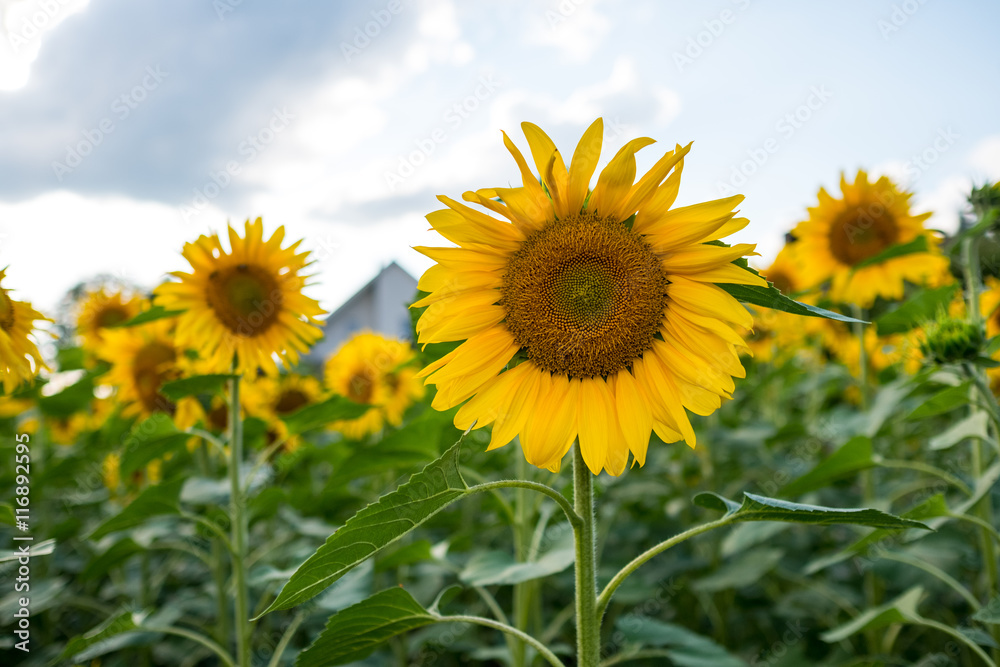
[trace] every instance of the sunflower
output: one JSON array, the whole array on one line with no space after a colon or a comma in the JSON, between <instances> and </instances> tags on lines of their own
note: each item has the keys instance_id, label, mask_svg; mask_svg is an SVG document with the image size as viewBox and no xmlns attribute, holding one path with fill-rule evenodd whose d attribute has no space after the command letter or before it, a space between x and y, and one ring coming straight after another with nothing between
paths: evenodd
<instances>
[{"instance_id":1,"label":"sunflower","mask_svg":"<svg viewBox=\"0 0 1000 667\"><path fill-rule=\"evenodd\" d=\"M912 194L901 191L886 175L871 184L866 172L860 169L853 183L848 183L845 176L841 176L842 199L836 199L821 187L818 196L818 206L808 208L809 218L798 224L793 233L799 240L806 286L811 287L830 280L830 297L835 301L869 308L877 297L898 300L903 298L904 281L920 284L937 284L948 280L948 260L937 250L938 238L923 226L932 213L912 215L909 204ZM919 236L926 238L929 251L895 257L876 264L861 265L894 245L912 242Z\"/></svg>"},{"instance_id":2,"label":"sunflower","mask_svg":"<svg viewBox=\"0 0 1000 667\"><path fill-rule=\"evenodd\" d=\"M33 339L33 321L51 321L40 313L34 310L30 303L17 301L10 298L9 290L0 286L0 367L3 371L2 376L2 385L5 393L10 394L23 382L32 382L39 369L47 368ZM0 283L4 279L6 268L0 271Z\"/></svg>"},{"instance_id":3,"label":"sunflower","mask_svg":"<svg viewBox=\"0 0 1000 667\"><path fill-rule=\"evenodd\" d=\"M747 226L747 219L733 217L742 195L672 209L689 145L669 151L636 183L635 152L654 141L644 137L628 142L601 172L592 191L588 188L602 149L603 124L600 118L585 131L567 168L559 151L541 129L530 123L522 124L541 182L531 171L520 151L504 133L504 142L519 167L524 187L490 189L464 193L463 197L503 217L498 219L446 197L439 198L448 208L427 215L432 227L459 247L416 249L438 262L422 276L418 288L431 293L413 306L427 306L417 325L419 343L465 341L419 373L438 388L432 405L442 411L466 402L454 420L458 429L493 424L490 450L505 445L518 435L527 461L554 471L576 438L590 471L621 474L631 453L643 465L651 430L669 443L682 439L694 447L696 437L684 408L701 415L711 414L734 389L733 377L746 375L736 349L746 346L734 327L752 327L749 311L715 283L765 284L764 280L732 262L753 252L754 245L725 246L714 242Z\"/></svg>"},{"instance_id":4,"label":"sunflower","mask_svg":"<svg viewBox=\"0 0 1000 667\"><path fill-rule=\"evenodd\" d=\"M147 417L157 411L174 415L178 407L159 393L163 383L181 377L184 355L177 347L173 331L174 322L167 318L141 325L104 331L102 342L97 351L99 357L111 363L111 367L105 377L108 383L116 387L118 401L125 405L122 415Z\"/></svg>"},{"instance_id":5,"label":"sunflower","mask_svg":"<svg viewBox=\"0 0 1000 667\"><path fill-rule=\"evenodd\" d=\"M992 338L1000 334L1000 280L989 275L984 282L983 290L980 296L980 307L981 315L985 321L986 333L987 338Z\"/></svg>"},{"instance_id":6,"label":"sunflower","mask_svg":"<svg viewBox=\"0 0 1000 667\"><path fill-rule=\"evenodd\" d=\"M325 313L316 301L302 294L307 277L300 273L307 265L308 252L296 252L301 240L283 249L284 228L280 226L268 240L264 241L262 220L246 221L243 239L230 225L228 253L223 247L217 235L201 236L193 243L185 244L182 255L191 263L192 273L173 272L180 281L163 284L155 290L158 305L170 310L180 310L177 328L178 343L183 347L199 350L214 370L224 372L231 368L235 354L238 371L252 378L259 368L272 375L278 373L275 354L286 364L293 365L322 335L316 318Z\"/></svg>"},{"instance_id":7,"label":"sunflower","mask_svg":"<svg viewBox=\"0 0 1000 667\"><path fill-rule=\"evenodd\" d=\"M406 409L424 395L424 387L416 378L416 370L412 365L416 354L408 343L369 332L361 332L344 343L327 361L324 370L324 383L328 389L355 402L373 406L359 418L334 422L331 428L342 433L347 439L358 439L381 430L386 422L395 426L400 425Z\"/></svg>"},{"instance_id":8,"label":"sunflower","mask_svg":"<svg viewBox=\"0 0 1000 667\"><path fill-rule=\"evenodd\" d=\"M144 301L141 296L128 293L122 290L110 293L102 287L87 294L79 303L76 314L76 332L82 337L84 347L91 350L96 349L102 341L102 335L104 330L118 325L132 318L142 310Z\"/></svg>"},{"instance_id":9,"label":"sunflower","mask_svg":"<svg viewBox=\"0 0 1000 667\"><path fill-rule=\"evenodd\" d=\"M300 442L299 436L290 436L287 428L282 419L304 407L314 403L321 397L322 389L319 380L310 376L290 373L274 378L265 376L246 384L241 396L247 413L265 420L268 426L267 437L268 445L280 440L284 442L283 448L287 453L298 449Z\"/></svg>"}]
</instances>

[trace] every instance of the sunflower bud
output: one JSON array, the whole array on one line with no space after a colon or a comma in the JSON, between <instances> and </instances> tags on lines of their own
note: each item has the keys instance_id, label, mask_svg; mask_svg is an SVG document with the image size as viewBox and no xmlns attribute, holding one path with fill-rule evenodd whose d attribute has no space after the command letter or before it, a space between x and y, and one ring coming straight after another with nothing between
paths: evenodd
<instances>
[{"instance_id":1,"label":"sunflower bud","mask_svg":"<svg viewBox=\"0 0 1000 667\"><path fill-rule=\"evenodd\" d=\"M945 317L939 320L926 329L926 339L920 344L921 351L925 357L939 364L955 363L962 361L974 361L979 357L985 340L981 327L964 320Z\"/></svg>"}]
</instances>

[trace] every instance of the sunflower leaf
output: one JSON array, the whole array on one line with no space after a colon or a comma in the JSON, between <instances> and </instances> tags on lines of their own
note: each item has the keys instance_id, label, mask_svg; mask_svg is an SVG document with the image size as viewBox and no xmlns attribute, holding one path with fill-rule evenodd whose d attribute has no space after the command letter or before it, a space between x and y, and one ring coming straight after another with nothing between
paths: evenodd
<instances>
[{"instance_id":1,"label":"sunflower leaf","mask_svg":"<svg viewBox=\"0 0 1000 667\"><path fill-rule=\"evenodd\" d=\"M141 325L161 319L179 316L184 311L172 311L164 309L163 307L154 305L150 308L138 314L126 321L113 326L116 327L131 327Z\"/></svg>"},{"instance_id":2,"label":"sunflower leaf","mask_svg":"<svg viewBox=\"0 0 1000 667\"><path fill-rule=\"evenodd\" d=\"M879 264L892 259L912 254L929 252L929 248L926 236L921 235L916 237L910 242L895 244L887 248L881 252L873 256L860 261L852 267L852 271Z\"/></svg>"},{"instance_id":3,"label":"sunflower leaf","mask_svg":"<svg viewBox=\"0 0 1000 667\"><path fill-rule=\"evenodd\" d=\"M366 599L331 616L324 630L310 646L299 655L295 663L296 667L317 667L329 665L339 665L363 660L380 644L401 633L438 622L439 618L420 605L408 592L401 588L391 588L377 593Z\"/></svg>"},{"instance_id":4,"label":"sunflower leaf","mask_svg":"<svg viewBox=\"0 0 1000 667\"><path fill-rule=\"evenodd\" d=\"M917 610L917 606L924 593L922 587L915 586L893 600L880 606L865 611L850 621L838 627L821 634L819 638L828 643L836 643L863 630L876 630L897 623L918 622L922 619Z\"/></svg>"},{"instance_id":5,"label":"sunflower leaf","mask_svg":"<svg viewBox=\"0 0 1000 667\"><path fill-rule=\"evenodd\" d=\"M784 295L770 283L765 287L754 285L746 285L719 283L717 285L739 301L780 311L803 316L817 317L850 323L858 323L867 324L867 322L808 304L796 301ZM756 273L752 269L746 269Z\"/></svg>"},{"instance_id":6,"label":"sunflower leaf","mask_svg":"<svg viewBox=\"0 0 1000 667\"><path fill-rule=\"evenodd\" d=\"M717 494L709 492L703 492L694 497L694 503L700 506L715 509L727 508L726 516L735 522L750 521L785 521L789 522L826 525L835 524L851 524L882 528L915 528L930 529L920 522L895 516L875 509L847 508L835 508L795 503L744 492L744 500L740 505Z\"/></svg>"},{"instance_id":7,"label":"sunflower leaf","mask_svg":"<svg viewBox=\"0 0 1000 667\"><path fill-rule=\"evenodd\" d=\"M450 504L468 493L469 488L459 470L460 450L463 437L439 458L411 477L407 483L361 510L328 538L326 542L295 571L276 599L260 616L276 610L291 608L317 595L353 568L412 531Z\"/></svg>"},{"instance_id":8,"label":"sunflower leaf","mask_svg":"<svg viewBox=\"0 0 1000 667\"><path fill-rule=\"evenodd\" d=\"M216 394L220 392L227 382L235 376L227 374L209 374L179 379L164 383L160 389L160 393L169 400L176 401L189 396L194 396L202 394Z\"/></svg>"},{"instance_id":9,"label":"sunflower leaf","mask_svg":"<svg viewBox=\"0 0 1000 667\"><path fill-rule=\"evenodd\" d=\"M110 618L92 630L82 635L75 637L68 642L60 657L67 658L74 656L94 645L121 634L138 630L145 617L145 613L138 613L130 611L126 611Z\"/></svg>"},{"instance_id":10,"label":"sunflower leaf","mask_svg":"<svg viewBox=\"0 0 1000 667\"><path fill-rule=\"evenodd\" d=\"M353 402L342 396L335 395L324 401L304 407L283 419L291 435L300 434L306 431L323 426L335 421L353 419L361 416L369 410L371 406Z\"/></svg>"},{"instance_id":11,"label":"sunflower leaf","mask_svg":"<svg viewBox=\"0 0 1000 667\"><path fill-rule=\"evenodd\" d=\"M149 517L159 515L175 514L179 512L179 496L184 480L183 476L176 479L151 486L142 491L135 499L119 513L105 521L86 538L90 540L97 540L110 533L140 525Z\"/></svg>"}]
</instances>

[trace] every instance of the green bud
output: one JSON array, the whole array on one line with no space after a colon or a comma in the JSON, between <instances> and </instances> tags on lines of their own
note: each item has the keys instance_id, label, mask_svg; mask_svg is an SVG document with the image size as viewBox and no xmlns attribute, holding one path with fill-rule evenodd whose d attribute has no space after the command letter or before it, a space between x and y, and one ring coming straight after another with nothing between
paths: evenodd
<instances>
[{"instance_id":1,"label":"green bud","mask_svg":"<svg viewBox=\"0 0 1000 667\"><path fill-rule=\"evenodd\" d=\"M964 320L943 317L927 327L925 331L925 340L921 343L920 348L925 358L932 360L939 364L957 363L963 361L975 361L981 354L985 340L982 328Z\"/></svg>"}]
</instances>

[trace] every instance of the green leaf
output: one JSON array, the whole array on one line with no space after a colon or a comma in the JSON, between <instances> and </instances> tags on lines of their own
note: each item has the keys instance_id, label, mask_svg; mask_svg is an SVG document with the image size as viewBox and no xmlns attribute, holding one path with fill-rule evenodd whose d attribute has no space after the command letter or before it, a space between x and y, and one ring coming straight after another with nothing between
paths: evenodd
<instances>
[{"instance_id":1,"label":"green leaf","mask_svg":"<svg viewBox=\"0 0 1000 667\"><path fill-rule=\"evenodd\" d=\"M144 619L144 614L128 611L112 617L89 632L71 639L67 644L60 657L65 659L75 655L100 642L121 634L138 630L141 623Z\"/></svg>"},{"instance_id":2,"label":"green leaf","mask_svg":"<svg viewBox=\"0 0 1000 667\"><path fill-rule=\"evenodd\" d=\"M771 285L764 287L754 285L718 284L718 286L740 301L780 311L798 315L824 318L843 322L868 324L867 322L814 306L796 301L784 295L776 288Z\"/></svg>"},{"instance_id":3,"label":"green leaf","mask_svg":"<svg viewBox=\"0 0 1000 667\"><path fill-rule=\"evenodd\" d=\"M168 399L175 402L184 397L202 395L213 395L221 393L227 382L235 376L228 374L209 374L170 381L163 384L160 389L160 393Z\"/></svg>"},{"instance_id":4,"label":"green leaf","mask_svg":"<svg viewBox=\"0 0 1000 667\"><path fill-rule=\"evenodd\" d=\"M725 649L708 638L693 632L684 627L639 614L628 614L617 618L616 628L628 642L643 646L667 648L670 661L679 667L746 667L746 662L739 658L728 653Z\"/></svg>"},{"instance_id":5,"label":"green leaf","mask_svg":"<svg viewBox=\"0 0 1000 667\"><path fill-rule=\"evenodd\" d=\"M39 409L45 415L58 418L68 417L75 413L88 410L93 397L93 380L91 375L85 374L80 380L57 393L50 396L40 396L38 400Z\"/></svg>"},{"instance_id":6,"label":"green leaf","mask_svg":"<svg viewBox=\"0 0 1000 667\"><path fill-rule=\"evenodd\" d=\"M967 382L957 386L949 387L939 392L919 406L908 415L907 419L920 419L939 415L961 406L967 406L969 402L969 386Z\"/></svg>"},{"instance_id":7,"label":"green leaf","mask_svg":"<svg viewBox=\"0 0 1000 667\"><path fill-rule=\"evenodd\" d=\"M367 412L372 406L355 403L344 397L335 395L326 400L319 403L307 406L288 416L283 419L291 434L300 434L306 431L323 426L335 421L357 418Z\"/></svg>"},{"instance_id":8,"label":"green leaf","mask_svg":"<svg viewBox=\"0 0 1000 667\"><path fill-rule=\"evenodd\" d=\"M0 503L0 523L10 525L15 525L16 521L15 514L12 506L8 503Z\"/></svg>"},{"instance_id":9,"label":"green leaf","mask_svg":"<svg viewBox=\"0 0 1000 667\"><path fill-rule=\"evenodd\" d=\"M126 321L114 326L119 327L131 327L141 325L161 319L178 316L185 311L169 311L159 306L154 305L149 309L138 314Z\"/></svg>"},{"instance_id":10,"label":"green leaf","mask_svg":"<svg viewBox=\"0 0 1000 667\"><path fill-rule=\"evenodd\" d=\"M178 431L170 417L162 413L155 413L133 427L125 439L121 463L121 476L126 477L150 462L182 447L192 436Z\"/></svg>"},{"instance_id":11,"label":"green leaf","mask_svg":"<svg viewBox=\"0 0 1000 667\"><path fill-rule=\"evenodd\" d=\"M297 569L276 599L260 616L273 611L293 607L317 595L351 569L416 528L450 504L467 493L468 487L459 470L459 462L462 437L438 459L429 464L420 472L413 475L408 482L357 513L327 539L325 543Z\"/></svg>"},{"instance_id":12,"label":"green leaf","mask_svg":"<svg viewBox=\"0 0 1000 667\"><path fill-rule=\"evenodd\" d=\"M481 551L472 556L459 576L460 581L472 586L512 585L544 577L563 571L575 562L575 545L572 531L567 524L559 524L554 529L562 532L548 552L532 562L517 562L507 551Z\"/></svg>"},{"instance_id":13,"label":"green leaf","mask_svg":"<svg viewBox=\"0 0 1000 667\"><path fill-rule=\"evenodd\" d=\"M859 554L868 554L878 549L885 548L886 541L902 532L898 529L877 529L857 541L848 547L834 554L822 557L811 562L803 570L805 574L810 575ZM910 519L922 522L931 519L950 516L950 510L942 493L937 493L900 515L906 519Z\"/></svg>"},{"instance_id":14,"label":"green leaf","mask_svg":"<svg viewBox=\"0 0 1000 667\"><path fill-rule=\"evenodd\" d=\"M951 284L939 288L919 290L897 308L883 315L876 320L877 333L881 336L906 332L914 327L931 320L935 319L941 310L946 310L953 298L958 284Z\"/></svg>"},{"instance_id":15,"label":"green leaf","mask_svg":"<svg viewBox=\"0 0 1000 667\"><path fill-rule=\"evenodd\" d=\"M871 257L865 259L853 265L852 271L879 264L891 259L912 254L929 252L929 248L926 236L921 235L916 237L911 242L896 244L890 246L881 252Z\"/></svg>"},{"instance_id":16,"label":"green leaf","mask_svg":"<svg viewBox=\"0 0 1000 667\"><path fill-rule=\"evenodd\" d=\"M974 413L954 424L943 432L929 439L930 450L943 450L952 447L967 438L977 438L984 441L989 441L988 426L988 412L975 412Z\"/></svg>"},{"instance_id":17,"label":"green leaf","mask_svg":"<svg viewBox=\"0 0 1000 667\"><path fill-rule=\"evenodd\" d=\"M56 352L56 362L59 370L64 372L74 370L80 370L85 368L84 361L84 352L82 348L77 346L59 347Z\"/></svg>"},{"instance_id":18,"label":"green leaf","mask_svg":"<svg viewBox=\"0 0 1000 667\"><path fill-rule=\"evenodd\" d=\"M95 579L105 575L110 569L117 566L132 556L143 551L143 548L130 538L126 538L118 541L100 555L92 557L78 577L83 581Z\"/></svg>"},{"instance_id":19,"label":"green leaf","mask_svg":"<svg viewBox=\"0 0 1000 667\"><path fill-rule=\"evenodd\" d=\"M296 667L320 667L328 665L340 665L361 660L371 654L378 645L401 633L437 622L438 618L426 610L403 588L391 588L375 594L367 599L331 616L322 634L296 659Z\"/></svg>"},{"instance_id":20,"label":"green leaf","mask_svg":"<svg viewBox=\"0 0 1000 667\"><path fill-rule=\"evenodd\" d=\"M784 550L773 548L760 548L744 552L734 560L724 565L716 571L694 582L691 588L700 592L715 592L740 588L757 582L778 565L784 555Z\"/></svg>"},{"instance_id":21,"label":"green leaf","mask_svg":"<svg viewBox=\"0 0 1000 667\"><path fill-rule=\"evenodd\" d=\"M913 623L922 620L917 610L917 606L924 593L922 586L917 586L910 589L892 601L875 608L867 610L845 624L821 634L819 638L828 643L836 643L864 630L877 630L896 623Z\"/></svg>"},{"instance_id":22,"label":"green leaf","mask_svg":"<svg viewBox=\"0 0 1000 667\"><path fill-rule=\"evenodd\" d=\"M779 491L782 496L797 496L823 487L835 480L868 468L874 465L871 439L865 436L856 436L843 445L835 452L818 464L811 470L788 484Z\"/></svg>"},{"instance_id":23,"label":"green leaf","mask_svg":"<svg viewBox=\"0 0 1000 667\"><path fill-rule=\"evenodd\" d=\"M874 509L834 508L795 503L744 492L744 502L740 505L715 493L703 492L694 497L694 502L700 506L715 509L727 508L727 516L734 521L781 521L822 525L841 524L863 525L880 528L928 528L924 524L885 513Z\"/></svg>"},{"instance_id":24,"label":"green leaf","mask_svg":"<svg viewBox=\"0 0 1000 667\"><path fill-rule=\"evenodd\" d=\"M972 618L977 621L986 624L1000 625L1000 596L995 596L988 604L977 611Z\"/></svg>"},{"instance_id":25,"label":"green leaf","mask_svg":"<svg viewBox=\"0 0 1000 667\"><path fill-rule=\"evenodd\" d=\"M184 482L184 478L179 478L148 487L144 490L127 506L118 514L110 518L100 525L87 539L95 540L113 532L133 527L139 525L151 516L175 514L180 512L178 501L181 489Z\"/></svg>"}]
</instances>

